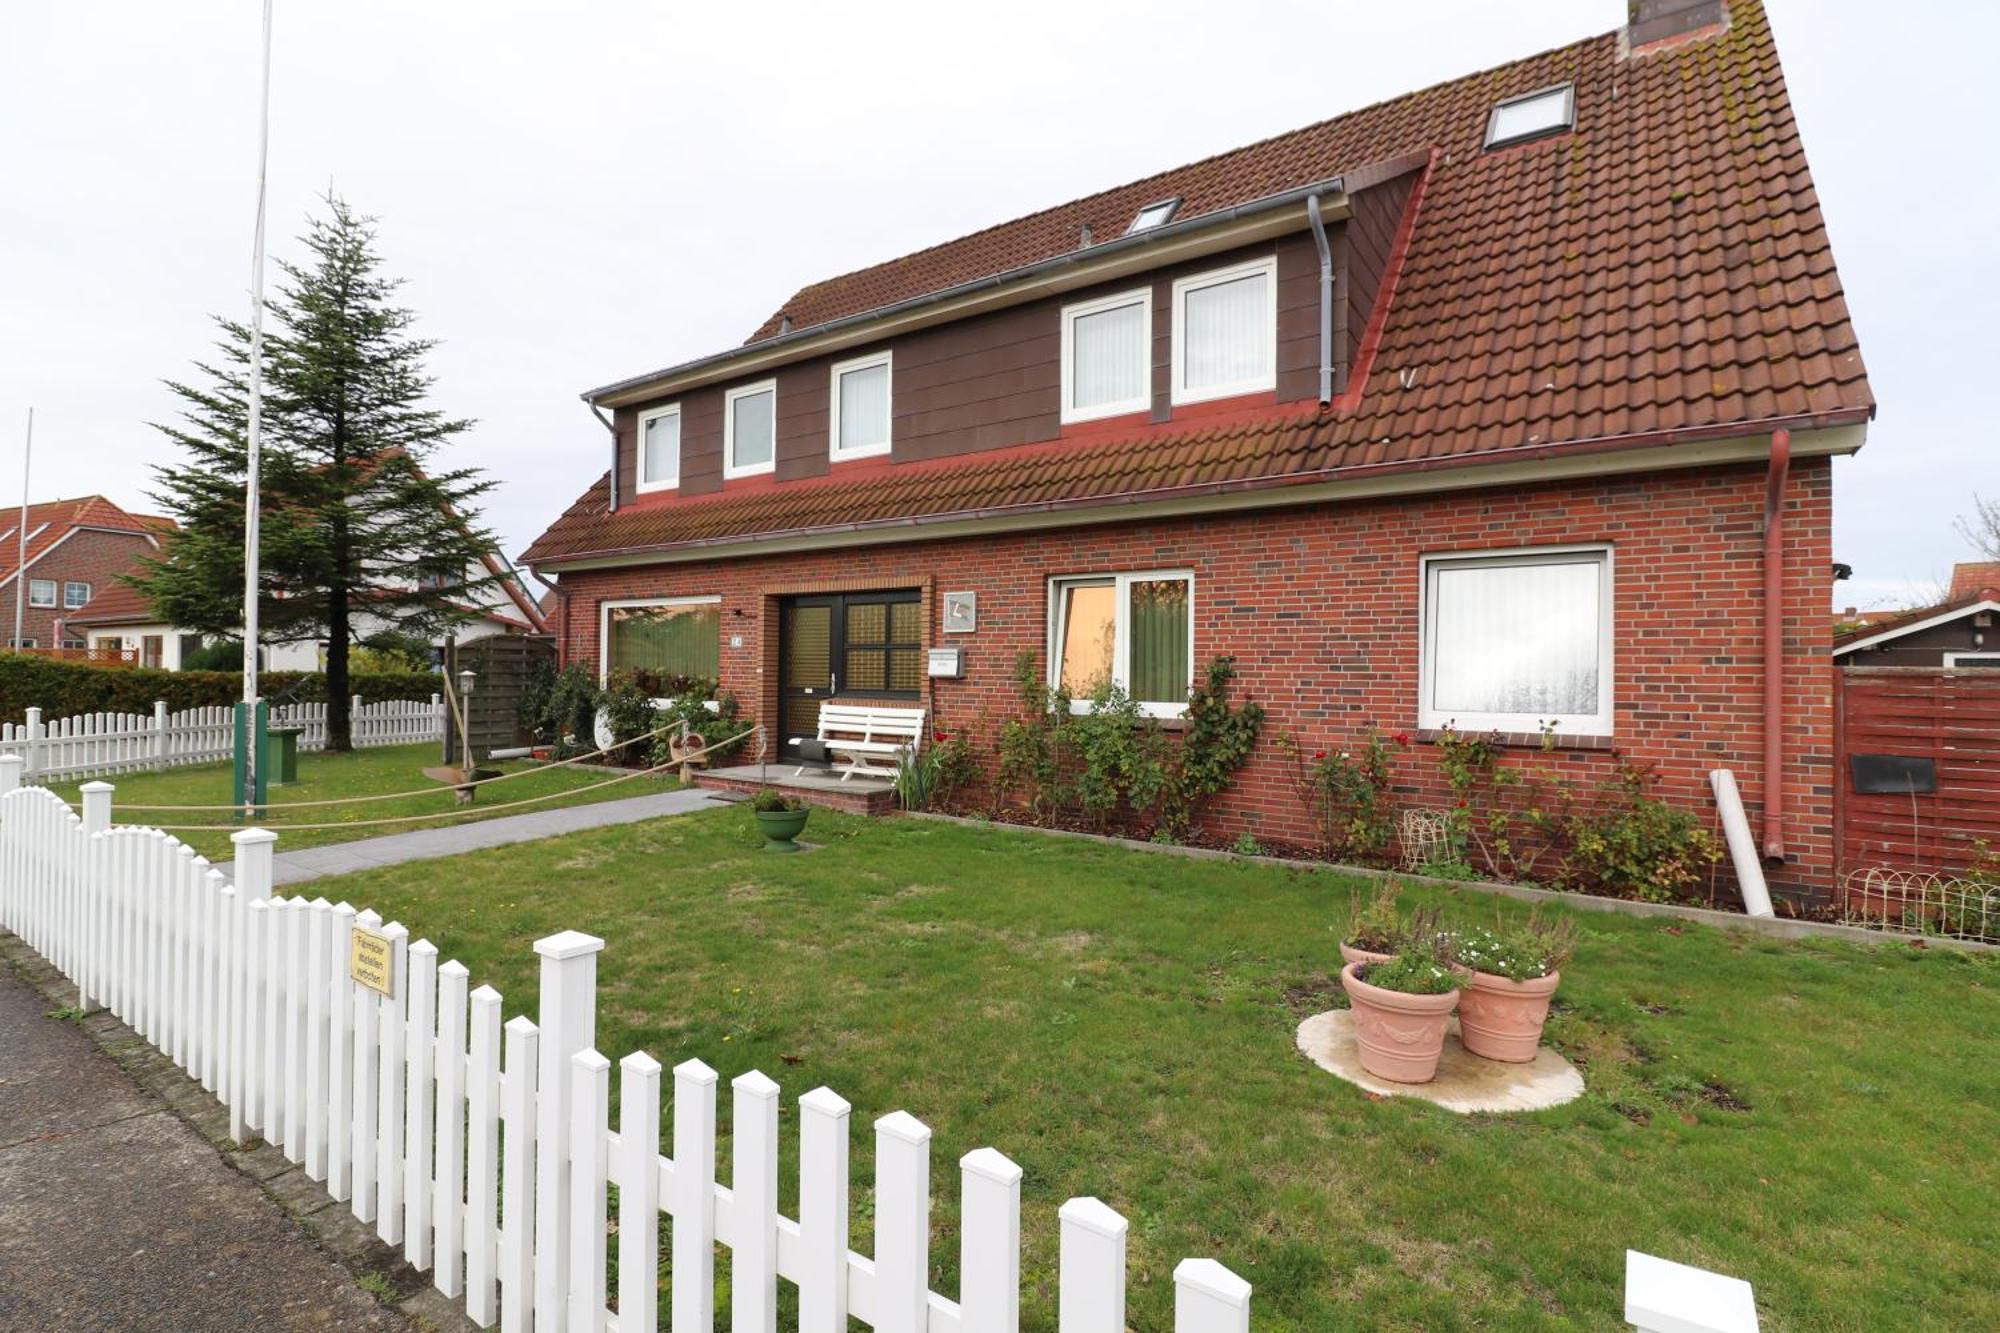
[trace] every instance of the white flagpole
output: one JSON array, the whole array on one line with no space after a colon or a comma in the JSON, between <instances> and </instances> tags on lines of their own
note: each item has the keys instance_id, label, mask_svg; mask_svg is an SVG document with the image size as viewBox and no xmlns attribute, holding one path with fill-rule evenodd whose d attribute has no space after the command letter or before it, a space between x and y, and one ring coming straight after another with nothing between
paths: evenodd
<instances>
[{"instance_id":1,"label":"white flagpole","mask_svg":"<svg viewBox=\"0 0 2000 1333\"><path fill-rule=\"evenodd\" d=\"M31 475L30 467L34 418L34 410L32 406L28 410L23 466L23 486L18 527L18 552L16 576L15 620L11 651L18 653L21 649L24 620L29 516Z\"/></svg>"},{"instance_id":2,"label":"white flagpole","mask_svg":"<svg viewBox=\"0 0 2000 1333\"><path fill-rule=\"evenodd\" d=\"M250 365L246 442L245 575L243 630L243 697L251 730L246 747L246 800L253 789L258 760L253 713L258 691L260 472L263 326L263 294L268 146L272 0L264 0L262 24L262 71L260 89L257 188L251 280Z\"/></svg>"}]
</instances>

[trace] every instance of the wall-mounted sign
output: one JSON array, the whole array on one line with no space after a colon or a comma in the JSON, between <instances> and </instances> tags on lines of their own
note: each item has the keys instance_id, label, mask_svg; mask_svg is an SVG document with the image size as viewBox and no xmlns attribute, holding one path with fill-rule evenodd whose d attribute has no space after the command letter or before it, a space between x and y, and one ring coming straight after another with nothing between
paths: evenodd
<instances>
[{"instance_id":1,"label":"wall-mounted sign","mask_svg":"<svg viewBox=\"0 0 2000 1333\"><path fill-rule=\"evenodd\" d=\"M350 953L350 977L355 983L386 996L394 995L394 949L387 936L357 925L353 930Z\"/></svg>"},{"instance_id":2,"label":"wall-mounted sign","mask_svg":"<svg viewBox=\"0 0 2000 1333\"><path fill-rule=\"evenodd\" d=\"M927 674L931 677L956 678L962 676L962 650L956 647L928 649L927 658Z\"/></svg>"},{"instance_id":3,"label":"wall-mounted sign","mask_svg":"<svg viewBox=\"0 0 2000 1333\"><path fill-rule=\"evenodd\" d=\"M959 591L943 593L943 630L947 633L970 633L976 629L976 591Z\"/></svg>"}]
</instances>

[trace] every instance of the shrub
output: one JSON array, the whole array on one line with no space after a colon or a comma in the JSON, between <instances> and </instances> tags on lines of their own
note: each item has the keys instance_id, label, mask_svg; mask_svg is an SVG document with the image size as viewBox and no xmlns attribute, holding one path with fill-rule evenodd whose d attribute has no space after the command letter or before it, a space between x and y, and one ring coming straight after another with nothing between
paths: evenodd
<instances>
[{"instance_id":1,"label":"shrub","mask_svg":"<svg viewBox=\"0 0 2000 1333\"><path fill-rule=\"evenodd\" d=\"M1357 892L1351 899L1349 922L1342 941L1353 948L1375 953L1395 953L1408 938L1408 929L1399 908L1401 886L1394 880L1386 882L1365 898Z\"/></svg>"},{"instance_id":2,"label":"shrub","mask_svg":"<svg viewBox=\"0 0 2000 1333\"><path fill-rule=\"evenodd\" d=\"M149 715L156 701L165 701L171 711L207 706L230 706L242 697L241 673L220 671L169 671L147 668L107 667L20 654L0 654L0 721L23 722L28 707L41 707L45 720L96 712ZM350 677L350 692L368 703L390 700L427 700L441 689L438 677L432 672L358 673ZM276 702L323 702L326 697L323 674L279 671L260 673L262 695Z\"/></svg>"},{"instance_id":3,"label":"shrub","mask_svg":"<svg viewBox=\"0 0 2000 1333\"><path fill-rule=\"evenodd\" d=\"M601 710L613 737L613 743L605 756L607 760L618 761L633 758L640 741L645 740L662 725L653 695L641 687L630 672L614 672L597 698L592 720L593 732L596 711Z\"/></svg>"},{"instance_id":4,"label":"shrub","mask_svg":"<svg viewBox=\"0 0 2000 1333\"><path fill-rule=\"evenodd\" d=\"M939 731L934 734L932 744L915 752L906 749L898 757L895 792L903 809L917 811L949 806L952 796L978 775L978 761L970 741L961 735Z\"/></svg>"},{"instance_id":5,"label":"shrub","mask_svg":"<svg viewBox=\"0 0 2000 1333\"><path fill-rule=\"evenodd\" d=\"M1138 705L1116 684L1105 684L1092 693L1089 710L1069 717L1063 728L1078 762L1069 783L1075 808L1100 832L1122 803L1138 815L1150 810L1162 799L1168 783L1167 742L1157 722L1141 713Z\"/></svg>"},{"instance_id":6,"label":"shrub","mask_svg":"<svg viewBox=\"0 0 2000 1333\"><path fill-rule=\"evenodd\" d=\"M1599 807L1571 813L1565 820L1568 846L1565 881L1592 893L1660 902L1696 899L1703 878L1721 857L1722 847L1696 814L1647 795L1644 789L1651 776L1650 769L1622 761L1617 775L1602 787Z\"/></svg>"},{"instance_id":7,"label":"shrub","mask_svg":"<svg viewBox=\"0 0 2000 1333\"><path fill-rule=\"evenodd\" d=\"M738 700L733 693L725 693L715 699L716 709L710 710L706 683L696 679L693 689L672 696L655 714L654 727L672 727L653 742L650 763L656 767L673 762L672 744L681 735L699 735L707 748L701 762L713 767L738 753L755 725L750 719L740 717Z\"/></svg>"},{"instance_id":8,"label":"shrub","mask_svg":"<svg viewBox=\"0 0 2000 1333\"><path fill-rule=\"evenodd\" d=\"M1296 792L1317 830L1323 855L1330 859L1375 859L1387 849L1393 833L1393 813L1389 797L1392 767L1390 742L1371 729L1354 750L1305 752L1297 737L1287 735L1281 742L1294 760Z\"/></svg>"},{"instance_id":9,"label":"shrub","mask_svg":"<svg viewBox=\"0 0 2000 1333\"><path fill-rule=\"evenodd\" d=\"M1262 706L1249 698L1232 710L1228 699L1229 683L1237 676L1234 657L1222 656L1211 660L1201 680L1189 694L1186 718L1187 726L1171 765L1162 808L1162 826L1176 841L1186 836L1205 803L1225 789L1253 751L1265 715Z\"/></svg>"},{"instance_id":10,"label":"shrub","mask_svg":"<svg viewBox=\"0 0 2000 1333\"><path fill-rule=\"evenodd\" d=\"M1460 989L1461 977L1454 970L1454 959L1448 938L1435 929L1419 932L1413 923L1412 934L1390 962L1370 964L1356 969L1356 977L1370 985L1406 994L1438 995Z\"/></svg>"},{"instance_id":11,"label":"shrub","mask_svg":"<svg viewBox=\"0 0 2000 1333\"><path fill-rule=\"evenodd\" d=\"M1022 799L1034 814L1052 814L1056 804L1058 728L1070 713L1068 694L1051 690L1042 683L1038 660L1032 651L1023 651L1016 657L1016 689L1023 706L1023 716L1003 721L996 742L998 765L995 786L996 799L1003 803L1012 797Z\"/></svg>"},{"instance_id":12,"label":"shrub","mask_svg":"<svg viewBox=\"0 0 2000 1333\"><path fill-rule=\"evenodd\" d=\"M1574 954L1577 941L1576 925L1570 918L1543 918L1538 904L1521 925L1510 928L1473 927L1457 933L1452 949L1455 959L1466 968L1516 981L1539 979L1559 970Z\"/></svg>"},{"instance_id":13,"label":"shrub","mask_svg":"<svg viewBox=\"0 0 2000 1333\"><path fill-rule=\"evenodd\" d=\"M601 695L591 670L577 662L556 671L552 663L542 663L531 676L518 705L518 718L522 726L540 742L554 744L559 753L592 749L595 717Z\"/></svg>"}]
</instances>

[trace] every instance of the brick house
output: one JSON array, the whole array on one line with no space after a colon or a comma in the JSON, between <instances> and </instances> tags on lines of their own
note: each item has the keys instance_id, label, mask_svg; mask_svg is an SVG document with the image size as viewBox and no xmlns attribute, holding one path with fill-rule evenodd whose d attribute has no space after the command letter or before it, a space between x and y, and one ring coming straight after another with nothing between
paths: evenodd
<instances>
[{"instance_id":1,"label":"brick house","mask_svg":"<svg viewBox=\"0 0 2000 1333\"><path fill-rule=\"evenodd\" d=\"M86 645L75 618L94 599L119 586L119 575L136 570L140 559L157 555L162 536L175 530L171 519L130 513L104 497L95 495L30 505L26 516L26 588L20 633L23 647L81 649ZM11 641L16 583L22 572L20 537L22 526L19 510L10 510L0 521L0 606L4 606Z\"/></svg>"},{"instance_id":2,"label":"brick house","mask_svg":"<svg viewBox=\"0 0 2000 1333\"><path fill-rule=\"evenodd\" d=\"M1641 0L1629 27L1424 90L807 287L770 315L742 346L589 391L612 425L611 466L524 554L561 592L552 619L567 660L713 674L789 747L828 698L895 700L927 708L939 728L982 730L1016 709L1015 660L1079 690L1108 675L1170 725L1203 662L1228 653L1269 713L1265 742L1205 820L1211 830L1306 842L1311 835L1278 734L1312 749L1346 745L1371 728L1423 737L1450 723L1535 745L1552 728L1555 765L1582 782L1610 775L1616 752L1655 765L1667 796L1708 810L1707 770L1735 769L1782 891L1814 893L1831 882L1831 458L1859 449L1874 408L1765 15L1755 2ZM1421 744L1399 762L1406 799L1435 804L1442 788ZM960 648L958 675L927 675L926 649Z\"/></svg>"}]
</instances>

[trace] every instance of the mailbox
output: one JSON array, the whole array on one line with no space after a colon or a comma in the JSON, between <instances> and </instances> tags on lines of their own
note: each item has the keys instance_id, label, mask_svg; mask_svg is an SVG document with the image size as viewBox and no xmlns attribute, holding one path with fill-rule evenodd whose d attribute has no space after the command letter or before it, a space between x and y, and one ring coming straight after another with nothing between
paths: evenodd
<instances>
[{"instance_id":1,"label":"mailbox","mask_svg":"<svg viewBox=\"0 0 2000 1333\"><path fill-rule=\"evenodd\" d=\"M963 676L962 649L955 647L929 648L927 659L927 675L933 678L957 678Z\"/></svg>"}]
</instances>

